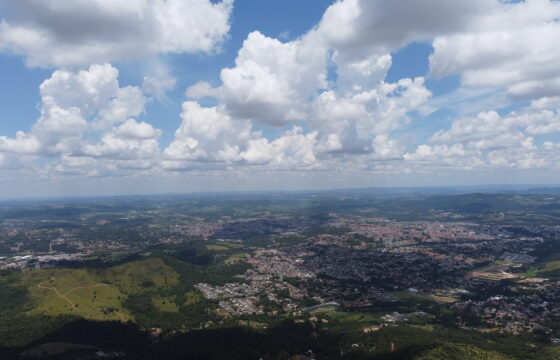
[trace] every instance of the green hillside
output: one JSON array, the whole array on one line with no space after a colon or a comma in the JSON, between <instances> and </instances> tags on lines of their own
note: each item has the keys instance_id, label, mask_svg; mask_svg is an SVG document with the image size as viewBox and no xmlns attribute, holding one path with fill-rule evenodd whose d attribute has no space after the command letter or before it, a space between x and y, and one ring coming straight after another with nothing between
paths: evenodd
<instances>
[{"instance_id":1,"label":"green hillside","mask_svg":"<svg viewBox=\"0 0 560 360\"><path fill-rule=\"evenodd\" d=\"M29 310L25 312L30 315L44 315L49 316L72 315L92 320L114 320L123 321L134 320L133 314L123 306L129 295L155 290L160 291L177 284L179 276L175 271L160 258L152 258L132 262L104 269L53 269L28 271L12 286L21 286L28 290L29 304Z\"/></svg>"},{"instance_id":2,"label":"green hillside","mask_svg":"<svg viewBox=\"0 0 560 360\"><path fill-rule=\"evenodd\" d=\"M428 351L414 359L415 360L511 360L511 358L499 353L492 351L486 351L476 347L468 345L452 344L446 344Z\"/></svg>"}]
</instances>

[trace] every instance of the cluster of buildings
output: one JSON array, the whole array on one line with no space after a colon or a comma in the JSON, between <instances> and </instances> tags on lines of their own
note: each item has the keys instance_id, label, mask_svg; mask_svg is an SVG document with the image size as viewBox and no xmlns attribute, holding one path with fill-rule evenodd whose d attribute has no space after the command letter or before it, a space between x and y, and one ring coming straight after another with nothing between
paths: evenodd
<instances>
[{"instance_id":1,"label":"cluster of buildings","mask_svg":"<svg viewBox=\"0 0 560 360\"><path fill-rule=\"evenodd\" d=\"M491 295L479 300L466 300L453 304L453 308L460 311L461 317L459 321L461 325L482 326L488 328L496 328L506 332L517 334L529 331L538 331L558 337L560 333L560 282L541 279L534 281L519 280L502 288L499 294ZM468 325L465 320L470 321Z\"/></svg>"},{"instance_id":2,"label":"cluster of buildings","mask_svg":"<svg viewBox=\"0 0 560 360\"><path fill-rule=\"evenodd\" d=\"M336 304L344 309L365 308L375 305L399 302L393 291L428 294L436 301L447 304L458 313L457 324L463 327L474 321L479 326L497 328L514 333L539 330L558 337L558 330L546 326L551 320L560 321L560 295L558 282L541 279L525 279L517 276L499 277L513 281L515 286L508 287L506 293L479 298L499 282L489 277L475 276L477 268L509 274L504 270L533 263L537 258L529 254L543 241L544 237L514 234L506 227L459 223L394 223L378 219L374 221L356 216L330 216L336 229L309 236L303 242L288 246L272 241L268 247L257 249L247 256L247 261L252 267L241 277L240 282L216 286L197 284L198 289L208 298L218 301L221 308L229 314L250 314L271 313L262 304L263 297L289 313ZM387 325L426 317L424 312L404 314L396 313L386 315L382 320ZM541 227L530 230L536 234L551 230ZM281 233L270 237L278 239Z\"/></svg>"},{"instance_id":3,"label":"cluster of buildings","mask_svg":"<svg viewBox=\"0 0 560 360\"><path fill-rule=\"evenodd\" d=\"M384 324L393 324L409 322L410 321L429 317L429 314L422 311L418 311L411 313L403 313L395 312L391 314L382 315L381 319Z\"/></svg>"},{"instance_id":4,"label":"cluster of buildings","mask_svg":"<svg viewBox=\"0 0 560 360\"><path fill-rule=\"evenodd\" d=\"M554 338L560 337L560 327L554 328L551 324L560 323L560 282L544 279L523 279L506 271L536 262L532 252L548 238L560 238L560 227L539 225L518 227L443 221L396 222L365 216L333 213L321 218L272 215L265 212L260 216L232 219L226 215L210 220L192 217L181 223L160 221L141 222L129 217L118 220L130 225L114 227L104 221L82 226L43 226L5 222L0 229L0 254L10 254L0 258L0 269L45 268L62 261L77 260L96 251L141 249L156 244L174 244L196 239L209 239L242 242L257 235L271 241L256 248L246 247L246 261L252 267L234 281L218 286L200 282L196 287L208 299L216 301L224 312L234 315L300 311L307 308L335 303L344 308L366 308L374 304L399 302L392 292L408 290L456 299L450 306L459 313L457 323L462 326L483 326L511 332L542 331ZM422 315L393 313L382 319L387 323L397 323ZM488 292L500 280L511 281L498 291ZM294 236L303 240L289 245L280 240ZM477 267L486 270L476 272Z\"/></svg>"},{"instance_id":5,"label":"cluster of buildings","mask_svg":"<svg viewBox=\"0 0 560 360\"><path fill-rule=\"evenodd\" d=\"M220 308L230 315L251 314L262 314L263 310L258 306L260 293L257 289L252 287L245 283L228 283L221 286L214 286L204 283L200 283L195 286L207 299L218 301Z\"/></svg>"},{"instance_id":6,"label":"cluster of buildings","mask_svg":"<svg viewBox=\"0 0 560 360\"><path fill-rule=\"evenodd\" d=\"M204 283L200 283L195 286L207 299L219 301L219 306L229 314L261 314L265 312L276 313L280 309L286 312L292 312L298 309L297 301L302 299L308 295L305 287L299 288L291 284L288 280L295 279L301 280L314 278L313 274L303 271L285 254L276 250L261 249L250 256L246 260L253 266L245 274L238 276L239 282L226 283L220 286L214 286ZM268 309L264 302L273 303L277 305L274 309Z\"/></svg>"},{"instance_id":7,"label":"cluster of buildings","mask_svg":"<svg viewBox=\"0 0 560 360\"><path fill-rule=\"evenodd\" d=\"M79 252L73 254L64 254L42 255L28 255L20 256L0 257L0 270L33 268L37 269L53 267L59 262L64 261L69 261L78 260L87 255Z\"/></svg>"}]
</instances>

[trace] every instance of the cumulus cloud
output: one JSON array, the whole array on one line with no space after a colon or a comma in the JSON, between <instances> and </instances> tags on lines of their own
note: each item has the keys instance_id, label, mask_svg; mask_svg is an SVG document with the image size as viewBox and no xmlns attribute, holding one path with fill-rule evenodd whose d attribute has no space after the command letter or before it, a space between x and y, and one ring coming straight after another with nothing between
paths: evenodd
<instances>
[{"instance_id":1,"label":"cumulus cloud","mask_svg":"<svg viewBox=\"0 0 560 360\"><path fill-rule=\"evenodd\" d=\"M266 36L257 31L250 33L238 53L234 67L221 70L221 84L214 88L206 82L199 82L187 89L186 95L193 100L210 96L217 98L223 111L236 121L249 121L278 127L293 123L305 123L315 143L312 147L316 156L322 153L339 154L345 153L374 154L375 158L399 158L402 154L402 146L389 136L409 122L408 114L416 110L430 98L431 94L425 87L423 78L401 80L395 83L386 83L384 79L392 63L389 51L397 49L409 40L404 34L399 41L383 43L384 36L367 40L366 51L353 51L349 44L346 48L343 43L361 42L360 29L367 23L385 21L376 17L375 9L370 7L368 2L349 0L331 5L320 24L299 38L292 41L284 42ZM265 152L265 143L270 146L274 141L260 139L253 143ZM256 147L249 154L261 162L271 157L256 155ZM328 67L333 67L337 74L336 79L328 79ZM342 40L333 29L340 32L353 30ZM343 26L337 22L342 19L346 21ZM446 22L439 27L444 28L450 25Z\"/></svg>"},{"instance_id":2,"label":"cumulus cloud","mask_svg":"<svg viewBox=\"0 0 560 360\"><path fill-rule=\"evenodd\" d=\"M326 65L327 55L320 42L312 33L292 42L284 43L278 40L267 37L258 32L250 33L240 50L233 68L226 68L221 71L222 86L218 90L218 96L233 116L267 124L278 126L297 120L304 120L305 116L304 112L307 105L306 99L314 94L318 88L326 88ZM199 85L198 91L202 90Z\"/></svg>"},{"instance_id":3,"label":"cumulus cloud","mask_svg":"<svg viewBox=\"0 0 560 360\"><path fill-rule=\"evenodd\" d=\"M536 135L548 134L552 133L559 132L560 112L549 110L540 110L532 107L528 107L519 111L510 113L505 116L500 116L496 111L482 112L471 118L463 118L453 122L450 129L437 131L430 139L434 142L465 142L477 147L483 142L491 146L497 147L505 145L511 145L512 140L523 138L523 134Z\"/></svg>"},{"instance_id":4,"label":"cumulus cloud","mask_svg":"<svg viewBox=\"0 0 560 360\"><path fill-rule=\"evenodd\" d=\"M4 17L0 23L0 50L24 56L29 66L80 66L111 61L135 59L142 56L161 53L178 53L211 52L216 50L229 32L233 0L225 0L215 3L208 0L129 0L125 1L103 0L76 0L72 1L56 0L4 0L3 4L4 8Z\"/></svg>"},{"instance_id":5,"label":"cumulus cloud","mask_svg":"<svg viewBox=\"0 0 560 360\"><path fill-rule=\"evenodd\" d=\"M239 153L247 146L247 142L257 134L252 134L250 121L235 121L219 107L204 108L195 102L188 101L183 104L182 123L176 132L174 141L165 150L165 154L169 159L176 160L220 162L235 161L239 159Z\"/></svg>"},{"instance_id":6,"label":"cumulus cloud","mask_svg":"<svg viewBox=\"0 0 560 360\"><path fill-rule=\"evenodd\" d=\"M156 129L151 125L144 122L138 122L134 119L130 119L103 135L100 142L95 144L85 144L79 155L95 157L103 157L113 159L150 159L157 158L159 154L159 144L158 139L161 134L160 130Z\"/></svg>"},{"instance_id":7,"label":"cumulus cloud","mask_svg":"<svg viewBox=\"0 0 560 360\"><path fill-rule=\"evenodd\" d=\"M218 83L196 78L185 93L180 125L169 145L160 146L161 131L148 120L139 120L151 98L166 101L166 93L178 83L163 66L144 76L141 86L119 86L118 70L110 64L90 66L86 71L57 70L40 86L40 116L29 132L18 132L15 137L0 136L0 162L4 167L16 157L42 156L51 159L41 170L45 174L88 176L118 176L128 173L242 170L252 171L307 170L338 172L373 172L385 175L457 170L553 168L559 159L557 135L560 131L560 55L553 36L559 32L560 3L549 0L529 0L519 3L490 0L457 1L437 0L396 2L388 0L341 0L330 6L316 26L294 40L275 39L255 30L247 36L232 65L220 70ZM0 48L26 56L30 65L80 66L93 59L116 60L161 53L214 52L228 32L232 1L212 2L205 0L137 0L126 2L91 1L86 4L28 0L17 2L9 0L0 30ZM419 41L433 44L429 77L460 75L461 87L454 93L434 97L423 76L387 81L396 51L410 43ZM450 113L434 122L426 116L444 109ZM76 23L86 10L92 15L73 33ZM514 111L500 109L519 99L530 100L513 107ZM107 24L98 32L92 23ZM61 18L76 14L65 22Z\"/></svg>"},{"instance_id":8,"label":"cumulus cloud","mask_svg":"<svg viewBox=\"0 0 560 360\"><path fill-rule=\"evenodd\" d=\"M21 159L26 156L45 157L50 160L39 173L43 176L60 176L67 175L100 176L109 173L116 174L119 169L137 169L157 166L157 161L160 154L159 142L160 130L145 122L139 122L133 118L143 114L146 100L140 88L132 86L119 87L118 70L110 65L91 65L88 70L75 71L57 70L40 85L41 100L39 117L29 132L18 131L14 138L0 136L0 152L4 158L17 156Z\"/></svg>"},{"instance_id":9,"label":"cumulus cloud","mask_svg":"<svg viewBox=\"0 0 560 360\"><path fill-rule=\"evenodd\" d=\"M535 143L535 136L542 135L551 135L560 133L560 111L549 108L556 106L555 102L548 99L539 99L527 107L502 115L494 111L481 112L472 117L466 117L455 120L447 130L439 130L431 136L430 141L433 145L423 144L418 146L415 151L405 154L404 159L412 163L424 162L426 166L435 167L442 165L468 169L475 164L479 169L486 168L516 168L521 169L551 167L555 167L558 156L553 151L557 149L554 142L546 141L540 146Z\"/></svg>"},{"instance_id":10,"label":"cumulus cloud","mask_svg":"<svg viewBox=\"0 0 560 360\"><path fill-rule=\"evenodd\" d=\"M508 95L515 98L539 98L545 96L557 96L560 92L560 51L556 45L558 34L560 30L560 2L547 0L529 0L519 3L494 2L493 6L485 7L484 12L473 18L464 29L451 34L438 34L433 42L434 52L430 59L431 74L438 77L454 74L460 74L464 85L473 86L480 86L505 89Z\"/></svg>"},{"instance_id":11,"label":"cumulus cloud","mask_svg":"<svg viewBox=\"0 0 560 360\"><path fill-rule=\"evenodd\" d=\"M359 59L367 59L370 55L393 51L413 41L428 41L435 36L445 33L451 33L462 29L470 23L473 18L495 7L497 2L492 0L476 0L464 2L460 1L430 0L420 2L412 0L401 2L386 0L369 1L365 0L344 0L336 3L327 9L318 27L320 33L324 35L333 48L337 51L343 62L351 63Z\"/></svg>"},{"instance_id":12,"label":"cumulus cloud","mask_svg":"<svg viewBox=\"0 0 560 360\"><path fill-rule=\"evenodd\" d=\"M431 94L424 86L423 78L403 79L396 83L379 82L375 88L364 91L349 92L342 96L335 91L323 92L317 99L314 105L314 111L311 123L314 128L318 129L321 141L326 143L325 149L339 152L362 153L368 153L380 148L381 139L385 139L389 143L388 135L406 125L408 113L418 108L430 98ZM394 154L394 150L389 152L385 151L378 151L378 155L382 152ZM337 141L333 142L336 137Z\"/></svg>"},{"instance_id":13,"label":"cumulus cloud","mask_svg":"<svg viewBox=\"0 0 560 360\"><path fill-rule=\"evenodd\" d=\"M299 169L314 168L318 165L315 153L316 141L316 132L305 134L300 127L293 127L291 130L287 131L279 137L273 141L262 138L250 141L248 148L241 156L248 164L269 164L269 168L276 169L289 169L294 170Z\"/></svg>"},{"instance_id":14,"label":"cumulus cloud","mask_svg":"<svg viewBox=\"0 0 560 360\"><path fill-rule=\"evenodd\" d=\"M187 88L185 94L188 98L197 100L202 99L206 97L217 97L217 92L208 82L204 81L200 81L195 84Z\"/></svg>"},{"instance_id":15,"label":"cumulus cloud","mask_svg":"<svg viewBox=\"0 0 560 360\"><path fill-rule=\"evenodd\" d=\"M162 76L145 76L143 80L142 87L143 92L154 97L161 102L168 103L167 92L173 89L176 85L177 79L173 77L168 75Z\"/></svg>"},{"instance_id":16,"label":"cumulus cloud","mask_svg":"<svg viewBox=\"0 0 560 360\"><path fill-rule=\"evenodd\" d=\"M4 136L0 136L0 152L14 153L27 154L32 154L37 153L40 149L41 145L38 139L34 136L30 136L22 131L18 131L15 138L11 138Z\"/></svg>"},{"instance_id":17,"label":"cumulus cloud","mask_svg":"<svg viewBox=\"0 0 560 360\"><path fill-rule=\"evenodd\" d=\"M251 121L234 119L226 113L223 107L202 107L197 102L188 101L183 104L182 123L176 132L174 140L165 150L163 164L165 168L176 170L183 169L216 169L216 163L239 165L262 165L272 169L299 169L307 167L311 168L316 165L316 139L317 133L304 133L302 128L296 126L282 134L277 138L271 141L252 129Z\"/></svg>"}]
</instances>

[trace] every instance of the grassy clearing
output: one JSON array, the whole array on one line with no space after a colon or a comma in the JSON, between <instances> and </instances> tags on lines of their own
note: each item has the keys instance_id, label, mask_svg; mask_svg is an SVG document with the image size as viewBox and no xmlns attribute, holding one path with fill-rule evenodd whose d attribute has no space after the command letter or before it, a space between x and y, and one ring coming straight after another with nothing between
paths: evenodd
<instances>
[{"instance_id":1,"label":"grassy clearing","mask_svg":"<svg viewBox=\"0 0 560 360\"><path fill-rule=\"evenodd\" d=\"M265 323L257 322L255 321L241 320L237 323L241 326L250 327L256 329L265 329L269 326Z\"/></svg>"},{"instance_id":2,"label":"grassy clearing","mask_svg":"<svg viewBox=\"0 0 560 360\"><path fill-rule=\"evenodd\" d=\"M175 296L165 297L158 296L153 298L152 297L152 302L155 307L160 311L165 312L178 312L179 308L175 301Z\"/></svg>"},{"instance_id":3,"label":"grassy clearing","mask_svg":"<svg viewBox=\"0 0 560 360\"><path fill-rule=\"evenodd\" d=\"M507 272L509 271L509 266L505 265L499 265L493 264L473 271L467 275L467 277L474 278L480 278L488 280L497 281L508 279L513 279L518 278L518 275Z\"/></svg>"},{"instance_id":4,"label":"grassy clearing","mask_svg":"<svg viewBox=\"0 0 560 360\"><path fill-rule=\"evenodd\" d=\"M207 250L212 251L220 252L229 250L229 248L225 246L219 245L206 245Z\"/></svg>"},{"instance_id":5,"label":"grassy clearing","mask_svg":"<svg viewBox=\"0 0 560 360\"><path fill-rule=\"evenodd\" d=\"M548 261L543 264L544 266L537 271L541 272L545 272L554 271L560 269L560 261Z\"/></svg>"},{"instance_id":6,"label":"grassy clearing","mask_svg":"<svg viewBox=\"0 0 560 360\"><path fill-rule=\"evenodd\" d=\"M330 331L337 333L345 333L349 331L353 331L356 333L362 333L365 329L381 323L381 315L379 314L367 312L348 312L337 311L333 312L320 314L320 319L326 319L328 323L323 324L324 329Z\"/></svg>"},{"instance_id":7,"label":"grassy clearing","mask_svg":"<svg viewBox=\"0 0 560 360\"><path fill-rule=\"evenodd\" d=\"M511 358L502 354L497 352L484 350L471 345L455 344L445 344L425 352L416 359L421 360L440 360L458 359L473 360L477 359L500 360L510 360Z\"/></svg>"},{"instance_id":8,"label":"grassy clearing","mask_svg":"<svg viewBox=\"0 0 560 360\"><path fill-rule=\"evenodd\" d=\"M203 298L202 294L197 291L188 291L185 295L185 304L186 306L190 306L195 304L201 301Z\"/></svg>"},{"instance_id":9,"label":"grassy clearing","mask_svg":"<svg viewBox=\"0 0 560 360\"><path fill-rule=\"evenodd\" d=\"M447 304L457 302L456 298L449 296L444 296L433 294L427 293L397 292L392 292L391 294L396 297L404 301L427 301L436 302L442 304Z\"/></svg>"},{"instance_id":10,"label":"grassy clearing","mask_svg":"<svg viewBox=\"0 0 560 360\"><path fill-rule=\"evenodd\" d=\"M100 282L96 277L84 269L55 269L53 270L43 270L27 273L22 281L27 285L33 305L28 314L33 315L40 314L53 316L70 314L93 320L118 320L125 321L132 318L122 306L122 301L125 297L117 287Z\"/></svg>"},{"instance_id":11,"label":"grassy clearing","mask_svg":"<svg viewBox=\"0 0 560 360\"><path fill-rule=\"evenodd\" d=\"M431 332L435 330L435 326L431 324L412 324L408 326L410 326L414 328L417 328L422 330L429 331Z\"/></svg>"},{"instance_id":12,"label":"grassy clearing","mask_svg":"<svg viewBox=\"0 0 560 360\"><path fill-rule=\"evenodd\" d=\"M560 261L556 260L552 260L550 261L545 261L535 265L533 265L523 273L519 274L521 275L530 278L542 277L547 278L555 278L559 277L560 271Z\"/></svg>"},{"instance_id":13,"label":"grassy clearing","mask_svg":"<svg viewBox=\"0 0 560 360\"><path fill-rule=\"evenodd\" d=\"M29 315L45 315L49 316L68 315L73 315L92 320L111 320L124 321L133 320L133 316L123 305L129 295L155 289L163 289L171 287L179 282L179 274L157 257L132 262L106 269L59 269L37 270L26 272L18 283L26 287L31 301ZM163 311L177 311L178 307L171 301L160 300L155 302L156 308L159 304Z\"/></svg>"},{"instance_id":14,"label":"grassy clearing","mask_svg":"<svg viewBox=\"0 0 560 360\"><path fill-rule=\"evenodd\" d=\"M230 264L246 260L246 253L238 253L240 254L235 254L230 256L226 259L224 261L225 264Z\"/></svg>"},{"instance_id":15,"label":"grassy clearing","mask_svg":"<svg viewBox=\"0 0 560 360\"><path fill-rule=\"evenodd\" d=\"M428 294L429 299L431 299L441 304L447 304L454 303L458 301L458 299L453 297L447 296L443 296L430 294L429 296Z\"/></svg>"},{"instance_id":16,"label":"grassy clearing","mask_svg":"<svg viewBox=\"0 0 560 360\"><path fill-rule=\"evenodd\" d=\"M499 259L493 262L493 264L497 265L508 266L512 265L512 263L508 261Z\"/></svg>"},{"instance_id":17,"label":"grassy clearing","mask_svg":"<svg viewBox=\"0 0 560 360\"><path fill-rule=\"evenodd\" d=\"M324 307L310 311L309 313L313 315L321 314L326 313L334 312L338 309L336 307L332 307L328 306L330 307Z\"/></svg>"},{"instance_id":18,"label":"grassy clearing","mask_svg":"<svg viewBox=\"0 0 560 360\"><path fill-rule=\"evenodd\" d=\"M239 249L244 247L244 245L240 243L222 242L217 246L223 246L232 249Z\"/></svg>"},{"instance_id":19,"label":"grassy clearing","mask_svg":"<svg viewBox=\"0 0 560 360\"><path fill-rule=\"evenodd\" d=\"M523 273L521 273L522 276L530 278L533 278L538 276L537 273L537 269L535 268L531 268L529 269Z\"/></svg>"},{"instance_id":20,"label":"grassy clearing","mask_svg":"<svg viewBox=\"0 0 560 360\"><path fill-rule=\"evenodd\" d=\"M148 288L154 288L161 289L168 288L179 283L179 274L176 272L160 258L151 258L147 259L131 262L108 269L104 275L105 281L118 287L124 294L132 294L144 292Z\"/></svg>"}]
</instances>

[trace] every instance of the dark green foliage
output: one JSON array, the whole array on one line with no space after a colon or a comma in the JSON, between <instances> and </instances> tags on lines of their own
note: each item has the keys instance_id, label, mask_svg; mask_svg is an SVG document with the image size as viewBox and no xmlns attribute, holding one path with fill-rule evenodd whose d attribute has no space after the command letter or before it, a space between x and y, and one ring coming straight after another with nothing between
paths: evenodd
<instances>
[{"instance_id":1,"label":"dark green foliage","mask_svg":"<svg viewBox=\"0 0 560 360\"><path fill-rule=\"evenodd\" d=\"M499 353L490 351L486 351L476 347L468 345L452 344L445 344L441 346L425 352L419 356L415 357L414 360L509 360L511 358Z\"/></svg>"},{"instance_id":2,"label":"dark green foliage","mask_svg":"<svg viewBox=\"0 0 560 360\"><path fill-rule=\"evenodd\" d=\"M27 290L14 284L17 278L16 272L11 274L4 274L0 280L0 347L11 347L24 345L58 328L74 318L69 316L59 317L54 318L40 315L28 316L23 313L28 310L28 305Z\"/></svg>"},{"instance_id":3,"label":"dark green foliage","mask_svg":"<svg viewBox=\"0 0 560 360\"><path fill-rule=\"evenodd\" d=\"M297 325L290 323L285 323L268 331L262 332L245 328L238 328L218 329L195 331L162 341L151 348L142 359L146 360L159 359L163 360L186 359L204 359L213 360L226 359L231 360L262 359L287 359L292 355L305 352L313 345L310 339L311 328L307 324Z\"/></svg>"}]
</instances>

